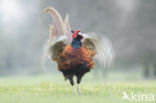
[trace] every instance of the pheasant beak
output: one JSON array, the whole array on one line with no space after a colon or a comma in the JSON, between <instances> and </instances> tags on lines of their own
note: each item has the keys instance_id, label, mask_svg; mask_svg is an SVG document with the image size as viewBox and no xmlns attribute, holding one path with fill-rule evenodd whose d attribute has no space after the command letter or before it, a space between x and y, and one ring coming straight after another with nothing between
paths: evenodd
<instances>
[{"instance_id":1,"label":"pheasant beak","mask_svg":"<svg viewBox=\"0 0 156 103\"><path fill-rule=\"evenodd\" d=\"M80 32L77 34L82 36L82 41L84 38L81 32Z\"/></svg>"}]
</instances>

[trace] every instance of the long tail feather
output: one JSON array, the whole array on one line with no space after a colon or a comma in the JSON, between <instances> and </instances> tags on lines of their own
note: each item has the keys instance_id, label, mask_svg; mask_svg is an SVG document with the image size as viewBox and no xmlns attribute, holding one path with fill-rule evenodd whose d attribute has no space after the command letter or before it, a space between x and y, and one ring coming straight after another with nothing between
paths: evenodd
<instances>
[{"instance_id":1,"label":"long tail feather","mask_svg":"<svg viewBox=\"0 0 156 103\"><path fill-rule=\"evenodd\" d=\"M57 10L53 8L48 7L48 8L45 9L45 12L51 13L49 14L52 16L53 20L53 24L51 25L50 26L49 43L50 42L54 39L58 38L60 36L65 34L64 24L62 18Z\"/></svg>"},{"instance_id":2,"label":"long tail feather","mask_svg":"<svg viewBox=\"0 0 156 103\"><path fill-rule=\"evenodd\" d=\"M65 33L67 37L67 42L69 45L72 41L72 35L70 25L68 20L69 16L67 15L65 19Z\"/></svg>"}]
</instances>

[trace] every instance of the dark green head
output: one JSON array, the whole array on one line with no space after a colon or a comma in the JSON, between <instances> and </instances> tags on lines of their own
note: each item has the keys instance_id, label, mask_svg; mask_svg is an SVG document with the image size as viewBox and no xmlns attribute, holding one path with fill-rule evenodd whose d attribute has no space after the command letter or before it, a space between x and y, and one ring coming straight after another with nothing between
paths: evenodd
<instances>
[{"instance_id":1,"label":"dark green head","mask_svg":"<svg viewBox=\"0 0 156 103\"><path fill-rule=\"evenodd\" d=\"M73 33L73 37L72 46L74 48L81 48L82 46L81 39L83 39L83 37L84 36L80 35L80 31L78 30L74 31L70 31Z\"/></svg>"}]
</instances>

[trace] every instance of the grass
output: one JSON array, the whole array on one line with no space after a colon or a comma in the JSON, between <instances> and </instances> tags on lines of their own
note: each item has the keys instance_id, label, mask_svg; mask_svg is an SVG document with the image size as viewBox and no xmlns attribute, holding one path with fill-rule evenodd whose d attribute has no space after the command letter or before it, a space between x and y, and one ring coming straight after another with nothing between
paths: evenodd
<instances>
[{"instance_id":1,"label":"grass","mask_svg":"<svg viewBox=\"0 0 156 103\"><path fill-rule=\"evenodd\" d=\"M84 77L81 86L82 95L75 95L73 92L72 88L69 84L69 82L64 82L64 80L60 73L59 75L55 76L49 76L49 75L25 77L10 77L0 78L0 103L132 103L132 101L124 100L120 99L122 98L122 91L125 91L130 96L131 92L138 93L150 94L151 93L156 96L156 82L154 81L129 81L131 82L123 81L115 81L111 82L107 80L97 80L93 77L89 76ZM142 102L140 103L150 103L146 101ZM155 103L156 101L152 101L154 102L149 102L151 103Z\"/></svg>"}]
</instances>

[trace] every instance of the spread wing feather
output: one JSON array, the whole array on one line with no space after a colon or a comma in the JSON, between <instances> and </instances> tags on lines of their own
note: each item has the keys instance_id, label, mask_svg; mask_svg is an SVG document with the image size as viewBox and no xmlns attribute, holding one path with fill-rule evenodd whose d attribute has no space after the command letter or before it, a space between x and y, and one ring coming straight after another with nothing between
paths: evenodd
<instances>
[{"instance_id":1,"label":"spread wing feather","mask_svg":"<svg viewBox=\"0 0 156 103\"><path fill-rule=\"evenodd\" d=\"M112 61L113 57L113 53L111 43L108 38L104 37L99 37L101 38L96 37L95 34L91 33L92 34L88 34L93 36L89 36L85 34L83 34L84 38L83 43L85 46L86 47L87 47L96 51L96 55L95 57L101 65L105 66L107 65Z\"/></svg>"},{"instance_id":2,"label":"spread wing feather","mask_svg":"<svg viewBox=\"0 0 156 103\"><path fill-rule=\"evenodd\" d=\"M65 36L61 36L58 40L50 44L48 50L49 55L51 59L55 61L57 58L57 54L63 50L63 49L66 45L66 37Z\"/></svg>"}]
</instances>

